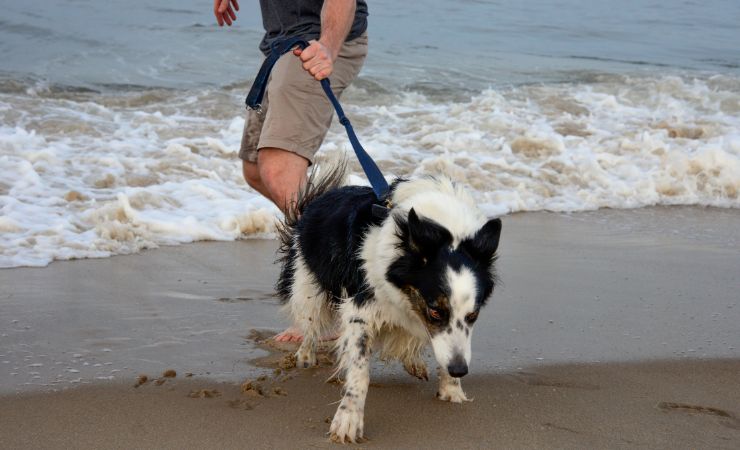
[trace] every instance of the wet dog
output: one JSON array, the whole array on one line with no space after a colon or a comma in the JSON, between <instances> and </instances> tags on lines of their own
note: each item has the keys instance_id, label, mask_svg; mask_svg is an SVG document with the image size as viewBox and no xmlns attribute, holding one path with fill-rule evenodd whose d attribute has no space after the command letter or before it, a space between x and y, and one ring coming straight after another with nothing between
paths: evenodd
<instances>
[{"instance_id":1,"label":"wet dog","mask_svg":"<svg viewBox=\"0 0 740 450\"><path fill-rule=\"evenodd\" d=\"M422 352L430 343L438 365L439 386L437 396L441 400L459 402L468 401L459 379L467 374L471 356L471 333L479 312L493 292L496 282L495 263L501 228L500 219L486 220L467 191L445 178L426 178L415 180L397 180L391 185L389 197L391 209L385 214L373 214L373 205L379 203L370 187L340 186L344 176L344 164L322 176L311 177L293 212L288 215L280 230L282 269L276 288L295 324L303 332L303 340L296 354L298 367L310 367L316 364L316 350L320 335L338 324L341 331L337 342L338 370L344 373L345 381L342 398L330 427L331 439L341 442L356 442L363 438L364 406L369 384L369 364L372 351L377 351L381 359L399 359L408 373L421 379L429 379Z\"/></svg>"}]
</instances>

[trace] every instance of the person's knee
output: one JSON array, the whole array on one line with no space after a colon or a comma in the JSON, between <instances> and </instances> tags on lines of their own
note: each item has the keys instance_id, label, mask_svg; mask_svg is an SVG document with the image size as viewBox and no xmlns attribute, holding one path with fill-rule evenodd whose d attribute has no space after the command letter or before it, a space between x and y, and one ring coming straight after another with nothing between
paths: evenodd
<instances>
[{"instance_id":1,"label":"person's knee","mask_svg":"<svg viewBox=\"0 0 740 450\"><path fill-rule=\"evenodd\" d=\"M295 196L305 179L308 166L308 160L294 153L278 149L262 149L259 155L259 176L261 181L267 188L270 192L274 200L281 205L289 203L290 199Z\"/></svg>"},{"instance_id":2,"label":"person's knee","mask_svg":"<svg viewBox=\"0 0 740 450\"><path fill-rule=\"evenodd\" d=\"M262 185L262 182L259 169L257 163L246 161L242 161L243 176L248 185L252 187L252 188L256 188Z\"/></svg>"},{"instance_id":3,"label":"person's knee","mask_svg":"<svg viewBox=\"0 0 740 450\"><path fill-rule=\"evenodd\" d=\"M298 190L302 182L302 177L298 176L293 172L278 164L270 163L265 164L260 164L259 170L260 178L263 184L269 191L275 200L282 204L282 200L286 200L293 196Z\"/></svg>"},{"instance_id":4,"label":"person's knee","mask_svg":"<svg viewBox=\"0 0 740 450\"><path fill-rule=\"evenodd\" d=\"M296 190L305 178L308 165L308 161L304 158L294 153L277 149L262 149L259 155L259 175L262 182L269 186L286 185L289 189Z\"/></svg>"}]
</instances>

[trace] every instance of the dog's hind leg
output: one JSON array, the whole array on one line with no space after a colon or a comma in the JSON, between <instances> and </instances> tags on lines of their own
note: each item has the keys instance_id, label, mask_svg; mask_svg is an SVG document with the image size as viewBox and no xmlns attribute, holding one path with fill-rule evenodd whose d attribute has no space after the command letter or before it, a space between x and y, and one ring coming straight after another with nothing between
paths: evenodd
<instances>
[{"instance_id":1,"label":"dog's hind leg","mask_svg":"<svg viewBox=\"0 0 740 450\"><path fill-rule=\"evenodd\" d=\"M350 303L346 303L342 316L343 324L343 332L339 342L340 370L345 370L345 382L343 390L343 396L330 427L330 438L336 442L358 442L363 439L364 417L364 406L369 385L369 364L372 347L372 337L371 330L368 324L370 319L361 313L367 311L356 307Z\"/></svg>"},{"instance_id":2,"label":"dog's hind leg","mask_svg":"<svg viewBox=\"0 0 740 450\"><path fill-rule=\"evenodd\" d=\"M330 311L326 292L319 287L300 254L297 254L295 264L295 270L288 307L295 326L301 331L303 338L300 346L296 354L296 366L304 368L315 366L317 362L316 352L318 343L323 331L328 328L332 320L332 316Z\"/></svg>"}]
</instances>

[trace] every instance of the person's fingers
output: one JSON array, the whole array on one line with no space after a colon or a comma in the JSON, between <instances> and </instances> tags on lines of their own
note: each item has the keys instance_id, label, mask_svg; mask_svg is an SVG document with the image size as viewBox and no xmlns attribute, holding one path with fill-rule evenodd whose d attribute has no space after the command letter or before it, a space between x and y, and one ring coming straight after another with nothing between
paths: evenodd
<instances>
[{"instance_id":1,"label":"person's fingers","mask_svg":"<svg viewBox=\"0 0 740 450\"><path fill-rule=\"evenodd\" d=\"M330 59L324 55L320 54L321 55L317 55L309 60L304 62L303 65L304 69L308 70L317 66L327 66L332 64Z\"/></svg>"},{"instance_id":2,"label":"person's fingers","mask_svg":"<svg viewBox=\"0 0 740 450\"><path fill-rule=\"evenodd\" d=\"M303 68L307 70L316 65L321 63L322 62L319 58L315 57L311 57L303 61ZM303 56L307 53L304 51L302 55Z\"/></svg>"},{"instance_id":3,"label":"person's fingers","mask_svg":"<svg viewBox=\"0 0 740 450\"><path fill-rule=\"evenodd\" d=\"M316 80L321 81L321 79L325 78L331 73L331 69L327 67L320 67L309 71L309 72Z\"/></svg>"},{"instance_id":4,"label":"person's fingers","mask_svg":"<svg viewBox=\"0 0 740 450\"><path fill-rule=\"evenodd\" d=\"M309 70L309 73L314 76L318 80L326 77L331 74L333 67L329 64L320 64L313 67Z\"/></svg>"},{"instance_id":5,"label":"person's fingers","mask_svg":"<svg viewBox=\"0 0 740 450\"><path fill-rule=\"evenodd\" d=\"M326 66L326 62L321 60L317 58L314 58L302 64L303 68L312 74Z\"/></svg>"},{"instance_id":6,"label":"person's fingers","mask_svg":"<svg viewBox=\"0 0 740 450\"><path fill-rule=\"evenodd\" d=\"M299 55L302 61L304 62L308 61L312 59L316 56L317 50L314 46L309 46L304 49L300 55Z\"/></svg>"},{"instance_id":7,"label":"person's fingers","mask_svg":"<svg viewBox=\"0 0 740 450\"><path fill-rule=\"evenodd\" d=\"M220 14L218 10L220 5L220 0L214 0L214 5L213 9L214 15L216 18L217 22L219 26L223 26L223 22Z\"/></svg>"},{"instance_id":8,"label":"person's fingers","mask_svg":"<svg viewBox=\"0 0 740 450\"><path fill-rule=\"evenodd\" d=\"M332 68L330 67L326 67L328 68L323 69L316 74L315 73L315 78L320 81L321 79L329 77L332 72Z\"/></svg>"},{"instance_id":9,"label":"person's fingers","mask_svg":"<svg viewBox=\"0 0 740 450\"><path fill-rule=\"evenodd\" d=\"M328 61L331 59L324 47L318 44L308 46L305 51L309 54L307 58L301 58L305 61L310 58L313 58L324 61Z\"/></svg>"},{"instance_id":10,"label":"person's fingers","mask_svg":"<svg viewBox=\"0 0 740 450\"><path fill-rule=\"evenodd\" d=\"M333 64L331 58L326 52L324 48L315 40L311 40L309 46L304 49L297 48L293 50L293 54L297 56L301 59L303 68L317 80L321 80L330 76L333 71Z\"/></svg>"},{"instance_id":11,"label":"person's fingers","mask_svg":"<svg viewBox=\"0 0 740 450\"><path fill-rule=\"evenodd\" d=\"M328 78L331 74L333 70L330 67L329 69L325 69L321 71L315 75L315 78L320 81L325 78Z\"/></svg>"},{"instance_id":12,"label":"person's fingers","mask_svg":"<svg viewBox=\"0 0 740 450\"><path fill-rule=\"evenodd\" d=\"M220 27L225 23L230 26L236 19L236 15L235 11L239 11L239 5L237 0L214 0L214 14Z\"/></svg>"}]
</instances>

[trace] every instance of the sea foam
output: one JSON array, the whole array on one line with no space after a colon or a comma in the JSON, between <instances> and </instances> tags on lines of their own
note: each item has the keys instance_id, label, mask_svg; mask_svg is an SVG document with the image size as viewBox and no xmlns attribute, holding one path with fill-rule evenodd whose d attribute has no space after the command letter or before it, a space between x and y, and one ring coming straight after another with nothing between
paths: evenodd
<instances>
[{"instance_id":1,"label":"sea foam","mask_svg":"<svg viewBox=\"0 0 740 450\"><path fill-rule=\"evenodd\" d=\"M587 82L522 86L478 92L463 100L415 92L374 92L372 83L360 83L346 92L342 100L363 143L388 177L443 174L469 186L486 213L494 217L517 211L578 211L602 208L636 208L651 205L699 205L740 208L740 79L726 76L700 78L603 76ZM57 91L44 86L29 86L25 91L0 92L0 267L43 266L56 259L100 257L201 240L230 240L249 237L271 237L279 210L244 184L237 152L244 120L240 112L242 90L159 91L155 90L108 93ZM352 151L342 128L334 123L317 158L319 163ZM358 164L352 158L352 183L366 183Z\"/></svg>"}]
</instances>

